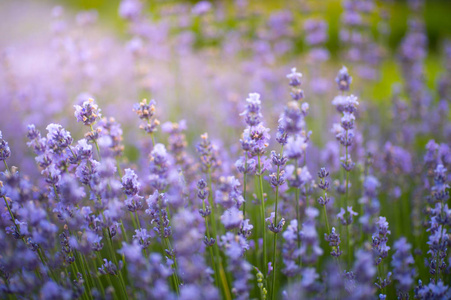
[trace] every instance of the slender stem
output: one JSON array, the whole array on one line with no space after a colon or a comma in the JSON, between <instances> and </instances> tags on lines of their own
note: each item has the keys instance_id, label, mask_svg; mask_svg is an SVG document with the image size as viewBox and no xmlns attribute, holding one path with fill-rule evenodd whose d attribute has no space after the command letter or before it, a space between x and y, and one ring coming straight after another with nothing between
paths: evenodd
<instances>
[{"instance_id":1,"label":"slender stem","mask_svg":"<svg viewBox=\"0 0 451 300\"><path fill-rule=\"evenodd\" d=\"M245 153L245 169L243 175L243 197L244 201L243 204L243 218L245 221L246 211L246 188L247 180L246 182L247 174L247 150Z\"/></svg>"},{"instance_id":2,"label":"slender stem","mask_svg":"<svg viewBox=\"0 0 451 300\"><path fill-rule=\"evenodd\" d=\"M328 219L327 210L326 205L323 206L325 218L327 230L328 235L330 233L330 229Z\"/></svg>"},{"instance_id":3,"label":"slender stem","mask_svg":"<svg viewBox=\"0 0 451 300\"><path fill-rule=\"evenodd\" d=\"M177 272L177 266L176 262L175 255L173 256L174 262L174 270L172 275L174 284L174 287L176 291L177 295L180 295L179 286L180 288L180 283ZM164 241L165 247L173 254L171 245L169 240L166 236L163 241Z\"/></svg>"},{"instance_id":4,"label":"slender stem","mask_svg":"<svg viewBox=\"0 0 451 300\"><path fill-rule=\"evenodd\" d=\"M272 298L274 300L276 296L276 278L277 268L276 270L277 262L276 258L277 242L278 234L274 232L273 251L273 271L272 290L271 292ZM277 226L278 222L277 217L278 219L278 207L279 189L279 185L276 186L275 197L275 210L274 225ZM280 167L278 164L277 168L277 172L276 176L277 178L277 182L279 182L280 176ZM282 158L283 156L283 146L282 144L281 150Z\"/></svg>"},{"instance_id":5,"label":"slender stem","mask_svg":"<svg viewBox=\"0 0 451 300\"><path fill-rule=\"evenodd\" d=\"M298 234L300 231L300 226L301 222L300 217L300 213L299 194L299 189L297 186L295 189L295 193L296 211L297 229ZM298 177L297 169L298 167L298 159L295 159L295 172L296 180ZM301 246L301 242L299 236L297 238L297 244L299 250ZM299 259L299 265L301 262L301 258L299 255L298 261Z\"/></svg>"},{"instance_id":6,"label":"slender stem","mask_svg":"<svg viewBox=\"0 0 451 300\"><path fill-rule=\"evenodd\" d=\"M155 145L155 141L154 134L153 133L149 134L151 135L152 147L156 146Z\"/></svg>"},{"instance_id":7,"label":"slender stem","mask_svg":"<svg viewBox=\"0 0 451 300\"><path fill-rule=\"evenodd\" d=\"M134 217L135 216L138 228L138 229L141 228L142 228L140 222L139 217L137 213L137 211L135 211L134 213Z\"/></svg>"},{"instance_id":8,"label":"slender stem","mask_svg":"<svg viewBox=\"0 0 451 300\"><path fill-rule=\"evenodd\" d=\"M132 224L135 230L138 229L137 227L133 213L129 211L130 217L132 221Z\"/></svg>"},{"instance_id":9,"label":"slender stem","mask_svg":"<svg viewBox=\"0 0 451 300\"><path fill-rule=\"evenodd\" d=\"M106 229L108 229L107 232L104 228L104 235L106 235L107 245L108 251L109 251L113 261L118 267L119 265L116 255L113 250L113 247L112 240L109 228ZM120 283L121 283L121 289L126 299L128 299L128 295L126 291L124 280L122 276L122 271L118 271Z\"/></svg>"},{"instance_id":10,"label":"slender stem","mask_svg":"<svg viewBox=\"0 0 451 300\"><path fill-rule=\"evenodd\" d=\"M352 258L351 255L350 241L349 226L351 224L347 224L346 226L347 238L347 246L348 264L348 268L350 267ZM346 170L346 179L345 183L346 187L345 202L345 209L346 211L348 207L348 203L349 183L349 171ZM348 160L348 146L346 145L345 159L344 163L347 164ZM346 142L348 138L348 130L346 130Z\"/></svg>"},{"instance_id":11,"label":"slender stem","mask_svg":"<svg viewBox=\"0 0 451 300\"><path fill-rule=\"evenodd\" d=\"M210 166L207 170L208 176L208 184L209 192L208 196L211 209L211 219L214 238L217 240L214 246L213 245L216 258L217 267L226 299L231 300L232 299L228 285L227 279L224 271L217 241L218 236L217 235L216 225L215 208L215 204L213 199L212 188L212 178L211 169Z\"/></svg>"},{"instance_id":12,"label":"slender stem","mask_svg":"<svg viewBox=\"0 0 451 300\"><path fill-rule=\"evenodd\" d=\"M98 153L99 159L100 162L101 160L100 148L99 147L96 139L93 139L93 141L96 147ZM94 129L91 123L90 127L91 131L94 131Z\"/></svg>"},{"instance_id":13,"label":"slender stem","mask_svg":"<svg viewBox=\"0 0 451 300\"><path fill-rule=\"evenodd\" d=\"M82 272L86 278L85 283L85 284L87 288L86 293L87 297L92 299L92 295L91 290L93 286L92 279L90 275L86 269L84 264L83 259L80 253L78 251L77 253L78 259L80 262Z\"/></svg>"},{"instance_id":14,"label":"slender stem","mask_svg":"<svg viewBox=\"0 0 451 300\"><path fill-rule=\"evenodd\" d=\"M3 159L3 162L7 171L11 174L11 173L8 166L5 159L4 161Z\"/></svg>"},{"instance_id":15,"label":"slender stem","mask_svg":"<svg viewBox=\"0 0 451 300\"><path fill-rule=\"evenodd\" d=\"M128 243L128 239L126 231L123 224L122 220L120 220L120 225L122 234L124 237L125 242Z\"/></svg>"},{"instance_id":16,"label":"slender stem","mask_svg":"<svg viewBox=\"0 0 451 300\"><path fill-rule=\"evenodd\" d=\"M261 200L261 219L263 234L263 266L264 274L267 274L267 267L268 269L267 262L267 256L266 241L265 210L265 205L263 187L263 180L260 155L258 155L258 163L259 173L258 177L259 177L260 192Z\"/></svg>"},{"instance_id":17,"label":"slender stem","mask_svg":"<svg viewBox=\"0 0 451 300\"><path fill-rule=\"evenodd\" d=\"M213 266L215 281L216 284L219 285L218 274L216 265L214 257L213 252L212 246L207 246L209 249L211 260ZM204 217L206 229L205 233L208 240L209 243L211 238L210 236L210 232L208 222L208 216ZM202 200L202 205L204 213L206 211L206 207L205 202L206 201Z\"/></svg>"},{"instance_id":18,"label":"slender stem","mask_svg":"<svg viewBox=\"0 0 451 300\"><path fill-rule=\"evenodd\" d=\"M102 257L101 259L100 252L96 251L96 256L99 263L99 266L102 266L103 264ZM106 275L107 281L108 281L108 285L114 288L113 284L111 280L110 276ZM119 298L118 297L116 293L113 293L113 298L115 299ZM98 277L97 275L96 277Z\"/></svg>"}]
</instances>

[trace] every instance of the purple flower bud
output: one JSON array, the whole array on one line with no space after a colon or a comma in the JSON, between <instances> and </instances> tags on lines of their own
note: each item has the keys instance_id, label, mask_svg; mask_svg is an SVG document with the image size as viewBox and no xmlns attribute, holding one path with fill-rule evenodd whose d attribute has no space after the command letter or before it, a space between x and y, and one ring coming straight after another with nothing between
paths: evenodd
<instances>
[{"instance_id":1,"label":"purple flower bud","mask_svg":"<svg viewBox=\"0 0 451 300\"><path fill-rule=\"evenodd\" d=\"M97 119L101 118L100 111L100 110L94 100L94 99L91 98L86 101L84 101L82 105L74 105L75 111L74 115L77 119L77 122L83 122L83 124L89 126L95 123Z\"/></svg>"},{"instance_id":2,"label":"purple flower bud","mask_svg":"<svg viewBox=\"0 0 451 300\"><path fill-rule=\"evenodd\" d=\"M2 138L2 133L0 130L0 161L3 161L10 157L11 153L10 149L7 142Z\"/></svg>"},{"instance_id":3,"label":"purple flower bud","mask_svg":"<svg viewBox=\"0 0 451 300\"><path fill-rule=\"evenodd\" d=\"M343 66L338 73L338 74L335 80L338 86L338 89L341 91L349 91L350 85L352 81L352 77L349 75L348 70L345 66Z\"/></svg>"}]
</instances>

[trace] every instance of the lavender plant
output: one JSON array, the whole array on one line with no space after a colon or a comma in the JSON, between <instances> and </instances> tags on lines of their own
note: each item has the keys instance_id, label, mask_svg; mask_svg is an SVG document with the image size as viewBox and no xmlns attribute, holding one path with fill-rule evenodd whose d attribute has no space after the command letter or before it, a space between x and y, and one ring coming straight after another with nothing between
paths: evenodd
<instances>
[{"instance_id":1,"label":"lavender plant","mask_svg":"<svg viewBox=\"0 0 451 300\"><path fill-rule=\"evenodd\" d=\"M451 125L449 118L451 54L449 42L438 60L443 61L442 74L430 75L427 28L421 15L423 1L410 1L409 26L396 54L381 51L390 51L385 41L372 35L373 18L388 4L371 1L343 0L342 26L339 37L347 54L341 58L330 46L335 28L314 4L282 4L283 10L247 15L248 1L162 4L137 0L123 0L117 9L129 39L125 44L114 39L93 44L89 36L99 16L94 10L78 14L73 25L62 7L54 7L46 77L34 70L25 74L13 48L0 57L0 198L0 299L231 299L451 299L450 209ZM400 81L394 89L386 82L387 68L395 69ZM389 91L380 104L374 100L379 90ZM391 29L384 15L384 35ZM332 58L349 66L338 69ZM306 34L298 37L302 25ZM308 18L300 18L300 9Z\"/></svg>"}]
</instances>

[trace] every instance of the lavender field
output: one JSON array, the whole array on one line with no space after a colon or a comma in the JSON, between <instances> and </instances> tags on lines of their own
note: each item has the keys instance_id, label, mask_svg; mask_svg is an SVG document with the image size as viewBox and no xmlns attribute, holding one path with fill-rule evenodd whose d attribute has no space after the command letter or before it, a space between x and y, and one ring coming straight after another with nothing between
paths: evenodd
<instances>
[{"instance_id":1,"label":"lavender field","mask_svg":"<svg viewBox=\"0 0 451 300\"><path fill-rule=\"evenodd\" d=\"M0 2L0 260L0 299L227 299L451 299L451 210L450 205L451 141L451 3L447 1L334 0L264 1L243 0L215 1L151 1L137 0L53 1L7 0Z\"/></svg>"}]
</instances>

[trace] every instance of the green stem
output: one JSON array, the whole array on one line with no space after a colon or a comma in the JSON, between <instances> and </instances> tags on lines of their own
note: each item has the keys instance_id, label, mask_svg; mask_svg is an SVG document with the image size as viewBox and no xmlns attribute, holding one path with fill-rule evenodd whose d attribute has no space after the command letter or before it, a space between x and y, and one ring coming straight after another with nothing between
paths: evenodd
<instances>
[{"instance_id":1,"label":"green stem","mask_svg":"<svg viewBox=\"0 0 451 300\"><path fill-rule=\"evenodd\" d=\"M96 256L99 263L99 266L102 266L103 264L103 262L99 252L96 251ZM110 275L105 275L105 276L107 279L108 285L114 288L114 286L109 276ZM113 293L113 298L116 299L117 299L117 294L115 293ZM98 277L97 275L96 277ZM97 268L96 269L97 271Z\"/></svg>"},{"instance_id":2,"label":"green stem","mask_svg":"<svg viewBox=\"0 0 451 300\"><path fill-rule=\"evenodd\" d=\"M91 290L93 286L92 278L91 277L89 272L85 267L82 256L79 252L77 252L78 256L78 260L80 261L81 268L83 273L86 278L85 282L86 288L87 286L86 294L88 298L92 299L92 295Z\"/></svg>"},{"instance_id":3,"label":"green stem","mask_svg":"<svg viewBox=\"0 0 451 300\"><path fill-rule=\"evenodd\" d=\"M222 263L217 240L218 239L216 227L215 204L213 199L212 188L212 178L211 169L209 166L207 170L208 176L208 184L209 192L208 196L211 209L211 218L213 233L215 240L216 240L215 245L213 245L216 258L215 260L218 266L217 267L221 281L225 296L227 300L231 300L232 298L230 293L230 289L228 288L228 284L227 280Z\"/></svg>"},{"instance_id":4,"label":"green stem","mask_svg":"<svg viewBox=\"0 0 451 300\"><path fill-rule=\"evenodd\" d=\"M100 147L99 149L99 147L96 139L93 139L93 141L96 147L99 158L99 161L101 161ZM92 124L90 126L91 131L93 132L94 130Z\"/></svg>"},{"instance_id":5,"label":"green stem","mask_svg":"<svg viewBox=\"0 0 451 300\"><path fill-rule=\"evenodd\" d=\"M5 166L5 167L8 172L8 173L12 174L11 173L8 166L5 159L4 161L3 159L3 162Z\"/></svg>"},{"instance_id":6,"label":"green stem","mask_svg":"<svg viewBox=\"0 0 451 300\"><path fill-rule=\"evenodd\" d=\"M155 139L153 133L149 134L151 135L152 147L156 146L155 145Z\"/></svg>"},{"instance_id":7,"label":"green stem","mask_svg":"<svg viewBox=\"0 0 451 300\"><path fill-rule=\"evenodd\" d=\"M328 235L330 233L330 229L328 219L327 210L326 205L323 206L325 217L326 224L327 230Z\"/></svg>"},{"instance_id":8,"label":"green stem","mask_svg":"<svg viewBox=\"0 0 451 300\"><path fill-rule=\"evenodd\" d=\"M350 224L347 224L346 226L347 238L347 248L348 264L348 268L350 268L352 259L351 254L350 239L349 228ZM345 210L347 210L348 206L349 183L349 173L346 169L346 179L345 183L346 187L345 202ZM347 164L348 160L348 146L346 146L345 161L344 163ZM348 137L348 130L346 130L346 140Z\"/></svg>"},{"instance_id":9,"label":"green stem","mask_svg":"<svg viewBox=\"0 0 451 300\"><path fill-rule=\"evenodd\" d=\"M214 257L213 252L212 246L207 246L209 249L211 260L213 266L215 281L216 284L219 285L218 274L218 273ZM206 229L205 233L208 240L210 242L211 237L208 223L208 216L204 217ZM203 211L205 212L206 211L206 207L204 199L202 202Z\"/></svg>"},{"instance_id":10,"label":"green stem","mask_svg":"<svg viewBox=\"0 0 451 300\"><path fill-rule=\"evenodd\" d=\"M174 270L172 276L175 290L176 290L177 295L180 295L179 286L180 288L180 283L177 272L177 266L175 256L173 256L174 266ZM163 241L164 241L165 247L173 254L171 245L169 240L166 236Z\"/></svg>"},{"instance_id":11,"label":"green stem","mask_svg":"<svg viewBox=\"0 0 451 300\"><path fill-rule=\"evenodd\" d=\"M243 174L243 200L244 198L243 207L243 220L245 220L246 212L246 188L247 180L246 182L247 172L247 150L245 153L245 172Z\"/></svg>"},{"instance_id":12,"label":"green stem","mask_svg":"<svg viewBox=\"0 0 451 300\"><path fill-rule=\"evenodd\" d=\"M126 231L123 224L122 220L120 220L121 231L123 236L124 236L124 239L126 243L128 243L128 239Z\"/></svg>"},{"instance_id":13,"label":"green stem","mask_svg":"<svg viewBox=\"0 0 451 300\"><path fill-rule=\"evenodd\" d=\"M265 210L265 205L263 187L263 178L261 164L261 159L259 154L258 157L258 162L259 176L258 174L259 180L260 191L261 201L261 219L263 234L263 266L264 274L267 274L268 267L267 264L267 256L266 241Z\"/></svg>"},{"instance_id":14,"label":"green stem","mask_svg":"<svg viewBox=\"0 0 451 300\"><path fill-rule=\"evenodd\" d=\"M109 251L113 261L118 267L119 265L119 264L116 256L113 250L113 247L112 240L109 228L106 228L109 230L105 230L104 228L104 235L106 235L107 245L108 251ZM122 288L121 289L122 293L123 292L125 299L128 299L128 295L126 291L124 280L122 276L122 271L118 271L120 283Z\"/></svg>"},{"instance_id":15,"label":"green stem","mask_svg":"<svg viewBox=\"0 0 451 300\"><path fill-rule=\"evenodd\" d=\"M298 234L300 231L300 226L301 222L300 217L300 213L299 194L299 188L296 187L295 189L295 193L296 211L297 229ZM296 180L298 177L297 169L298 167L298 161L299 160L295 159L295 172ZM301 242L299 236L297 238L297 244L299 250L301 246ZM300 265L301 263L301 259L300 255L298 259L299 263Z\"/></svg>"},{"instance_id":16,"label":"green stem","mask_svg":"<svg viewBox=\"0 0 451 300\"><path fill-rule=\"evenodd\" d=\"M271 292L272 298L274 300L276 296L276 271L277 271L276 267L277 259L276 261L277 240L278 234L274 232L273 251L273 273L272 288ZM278 210L279 187L279 185L276 186L275 197L275 210L274 225L277 226ZM277 178L277 182L279 181L280 177L280 167L278 164L277 168L277 172L276 176ZM283 156L283 144L281 150L282 158Z\"/></svg>"}]
</instances>

